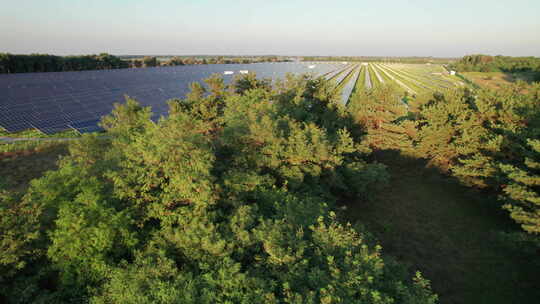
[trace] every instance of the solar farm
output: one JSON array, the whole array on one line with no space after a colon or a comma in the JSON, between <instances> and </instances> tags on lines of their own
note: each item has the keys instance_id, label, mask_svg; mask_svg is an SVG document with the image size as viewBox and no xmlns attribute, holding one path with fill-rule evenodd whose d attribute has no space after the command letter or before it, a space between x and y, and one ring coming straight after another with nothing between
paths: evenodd
<instances>
[{"instance_id":1,"label":"solar farm","mask_svg":"<svg viewBox=\"0 0 540 304\"><path fill-rule=\"evenodd\" d=\"M419 94L437 90L444 90L464 85L457 77L448 75L443 67L439 65L410 64L356 63L349 64L338 62L321 63L307 62L286 63L188 65L184 66L71 72L59 72L16 74L0 74L0 127L6 131L12 133L30 129L35 129L46 134L52 134L67 130L75 130L80 133L100 131L98 124L102 116L109 114L113 108L114 103L123 101L126 95L135 99L145 106L151 106L155 118L166 115L168 108L166 101L172 98L182 98L188 92L189 83L200 81L216 73L222 75L226 83L230 82L236 74L255 73L258 78L282 79L287 73L298 74L309 73L317 77L320 76L334 83L341 95L341 101L345 106L354 90L368 90L386 83L393 83L411 94Z\"/></svg>"},{"instance_id":2,"label":"solar farm","mask_svg":"<svg viewBox=\"0 0 540 304\"><path fill-rule=\"evenodd\" d=\"M392 84L404 92L416 95L457 88L465 85L460 78L449 74L442 65L409 64L368 63L362 64L355 64L341 70L327 74L326 78L335 81L338 85L343 84L342 89L342 102L346 104L353 90L368 90L386 84Z\"/></svg>"}]
</instances>

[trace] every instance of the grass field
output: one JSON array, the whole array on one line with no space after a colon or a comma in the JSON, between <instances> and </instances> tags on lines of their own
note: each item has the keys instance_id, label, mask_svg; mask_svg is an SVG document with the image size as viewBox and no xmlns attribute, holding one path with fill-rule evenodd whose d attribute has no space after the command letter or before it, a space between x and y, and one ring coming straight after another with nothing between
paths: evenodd
<instances>
[{"instance_id":1,"label":"grass field","mask_svg":"<svg viewBox=\"0 0 540 304\"><path fill-rule=\"evenodd\" d=\"M35 149L29 150L22 150L6 153L0 153L0 185L12 191L23 192L27 187L29 183L32 179L40 177L45 171L54 169L57 167L56 163L60 156L67 154L68 142L54 142L52 143L42 144Z\"/></svg>"},{"instance_id":2,"label":"grass field","mask_svg":"<svg viewBox=\"0 0 540 304\"><path fill-rule=\"evenodd\" d=\"M348 205L349 220L361 222L383 245L383 252L411 266L411 270L420 270L431 281L434 291L440 295L440 304L487 304L536 303L540 297L540 280L535 269L528 260L509 248L500 240L499 231L513 231L517 228L500 209L495 198L486 196L460 185L452 179L442 175L434 169L427 169L422 161L404 158L390 152L381 152L375 155L379 161L387 165L392 176L389 186L371 203L356 203Z\"/></svg>"},{"instance_id":3,"label":"grass field","mask_svg":"<svg viewBox=\"0 0 540 304\"><path fill-rule=\"evenodd\" d=\"M498 89L504 86L509 85L519 80L521 80L529 83L533 81L534 77L534 73L516 73L490 72L463 72L462 75L474 83L482 87L492 89Z\"/></svg>"}]
</instances>

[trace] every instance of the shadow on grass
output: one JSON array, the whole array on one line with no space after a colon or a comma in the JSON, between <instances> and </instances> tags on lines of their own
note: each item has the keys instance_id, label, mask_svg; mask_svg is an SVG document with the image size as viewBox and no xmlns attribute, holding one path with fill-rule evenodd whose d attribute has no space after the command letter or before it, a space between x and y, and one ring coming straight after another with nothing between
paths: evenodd
<instances>
[{"instance_id":1,"label":"shadow on grass","mask_svg":"<svg viewBox=\"0 0 540 304\"><path fill-rule=\"evenodd\" d=\"M502 77L501 78L506 81L509 82L513 83L519 80L525 82L529 84L540 81L540 77L539 73L535 73L535 72L530 71L528 72L513 72L515 73L508 72L504 72Z\"/></svg>"},{"instance_id":2,"label":"shadow on grass","mask_svg":"<svg viewBox=\"0 0 540 304\"><path fill-rule=\"evenodd\" d=\"M425 161L404 156L395 151L380 151L373 154L374 159L387 165L391 176L390 185L371 202L351 202L347 204L349 221L362 223L379 241L383 247L383 252L410 266L411 271L420 270L432 283L433 289L440 297L440 303L446 304L463 303L506 303L536 303L540 297L540 280L537 275L539 269L532 259L540 260L512 249L501 239L501 233L519 231L519 227L513 223L502 209L496 197L463 186L455 179L442 174L435 168L427 168Z\"/></svg>"},{"instance_id":3,"label":"shadow on grass","mask_svg":"<svg viewBox=\"0 0 540 304\"><path fill-rule=\"evenodd\" d=\"M41 177L46 171L56 169L58 160L61 155L65 155L69 152L67 148L68 144L64 142L59 142L49 145L44 145L28 150L23 150L0 153L0 186L12 191L20 192L24 192L32 179Z\"/></svg>"}]
</instances>

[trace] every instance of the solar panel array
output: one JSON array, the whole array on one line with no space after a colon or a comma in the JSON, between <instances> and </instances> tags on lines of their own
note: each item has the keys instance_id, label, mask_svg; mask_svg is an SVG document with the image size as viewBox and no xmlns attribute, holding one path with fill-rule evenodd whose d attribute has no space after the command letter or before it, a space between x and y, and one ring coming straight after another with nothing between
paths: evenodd
<instances>
[{"instance_id":1,"label":"solar panel array","mask_svg":"<svg viewBox=\"0 0 540 304\"><path fill-rule=\"evenodd\" d=\"M338 87L343 81L351 72L352 70L355 66L348 66L343 72L336 77L334 81Z\"/></svg>"},{"instance_id":2,"label":"solar panel array","mask_svg":"<svg viewBox=\"0 0 540 304\"><path fill-rule=\"evenodd\" d=\"M60 72L13 74L0 74L0 126L9 132L15 132L35 128L45 133L50 134L72 128L82 133L96 131L100 129L97 125L101 117L110 113L115 102L123 102L126 94L146 106L151 106L155 117L166 115L168 108L166 101L172 98L183 98L188 91L189 83L202 80L215 73L221 74L227 84L241 69L256 73L258 78L268 78L275 79L282 78L288 73L310 73L320 77L342 67L335 63L317 63L299 62L294 63L221 64L211 65L192 65L169 67L71 72ZM234 71L232 75L224 75L224 71Z\"/></svg>"},{"instance_id":3,"label":"solar panel array","mask_svg":"<svg viewBox=\"0 0 540 304\"><path fill-rule=\"evenodd\" d=\"M360 68L356 68L353 75L344 86L342 89L341 94L341 101L343 105L346 105L355 86L357 82L360 72Z\"/></svg>"},{"instance_id":4,"label":"solar panel array","mask_svg":"<svg viewBox=\"0 0 540 304\"><path fill-rule=\"evenodd\" d=\"M327 81L328 80L334 77L346 68L346 66L340 65L342 66L338 66L338 68L324 75L324 77Z\"/></svg>"}]
</instances>

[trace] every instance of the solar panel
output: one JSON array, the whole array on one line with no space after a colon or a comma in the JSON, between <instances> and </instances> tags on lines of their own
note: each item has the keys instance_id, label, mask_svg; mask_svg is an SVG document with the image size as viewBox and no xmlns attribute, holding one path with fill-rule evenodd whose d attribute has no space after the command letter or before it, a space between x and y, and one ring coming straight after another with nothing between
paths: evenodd
<instances>
[{"instance_id":1,"label":"solar panel","mask_svg":"<svg viewBox=\"0 0 540 304\"><path fill-rule=\"evenodd\" d=\"M257 64L236 64L192 65L167 67L96 71L8 74L0 74L0 126L10 132L16 132L34 127L46 133L53 133L65 129L73 128L82 132L90 132L101 129L96 125L101 116L109 114L115 102L124 102L124 94L138 100L141 104L152 107L156 117L167 114L168 107L165 102L172 98L182 98L188 92L190 83L200 81L215 73L222 75L225 70L235 71L246 70L256 73L259 78L282 78L287 73L304 73L311 72L317 75L325 74L343 66L333 63L317 63L315 69L307 68L314 63L259 63ZM225 84L231 82L233 77L224 77Z\"/></svg>"},{"instance_id":2,"label":"solar panel","mask_svg":"<svg viewBox=\"0 0 540 304\"><path fill-rule=\"evenodd\" d=\"M81 133L87 133L99 131L103 130L102 128L98 126L99 120L97 119L93 119L95 120L89 120L70 123L69 126L70 127L76 130Z\"/></svg>"}]
</instances>

